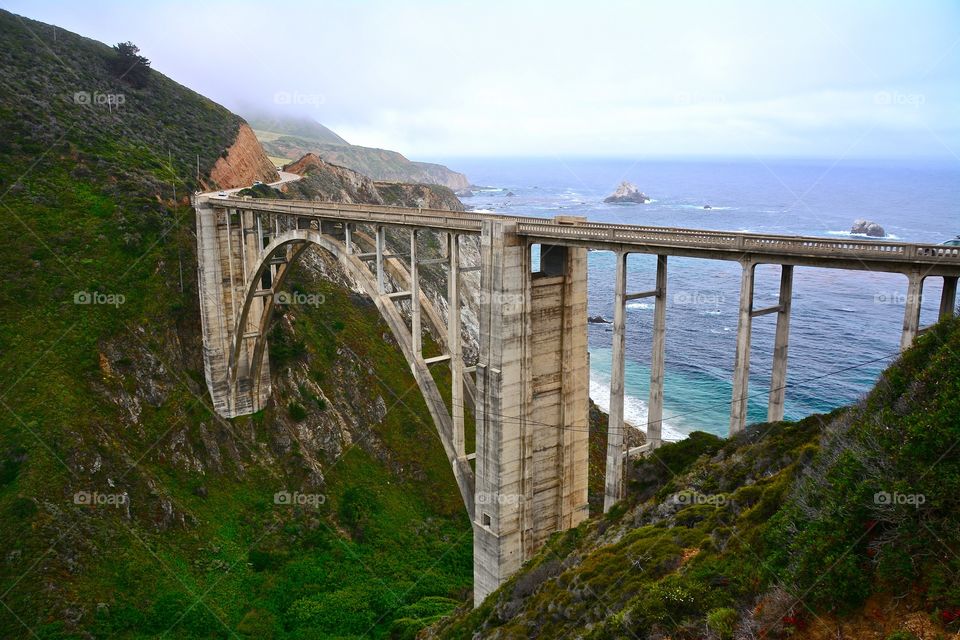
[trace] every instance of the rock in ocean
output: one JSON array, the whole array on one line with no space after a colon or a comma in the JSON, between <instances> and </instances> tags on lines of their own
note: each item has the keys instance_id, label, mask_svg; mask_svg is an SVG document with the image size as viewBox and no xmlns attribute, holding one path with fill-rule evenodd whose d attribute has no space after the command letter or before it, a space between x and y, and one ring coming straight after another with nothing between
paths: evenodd
<instances>
[{"instance_id":1,"label":"rock in ocean","mask_svg":"<svg viewBox=\"0 0 960 640\"><path fill-rule=\"evenodd\" d=\"M634 185L627 181L623 181L613 194L604 199L604 203L647 203L651 199L643 193Z\"/></svg>"},{"instance_id":2,"label":"rock in ocean","mask_svg":"<svg viewBox=\"0 0 960 640\"><path fill-rule=\"evenodd\" d=\"M871 237L882 237L886 236L886 232L882 226L875 222L864 219L857 219L853 224L851 231L852 234L864 234Z\"/></svg>"}]
</instances>

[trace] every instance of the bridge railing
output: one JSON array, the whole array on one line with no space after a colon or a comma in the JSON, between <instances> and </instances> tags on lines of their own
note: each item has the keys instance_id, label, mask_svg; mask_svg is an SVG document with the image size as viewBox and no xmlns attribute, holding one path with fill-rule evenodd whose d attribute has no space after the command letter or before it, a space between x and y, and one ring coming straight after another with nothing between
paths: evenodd
<instances>
[{"instance_id":1,"label":"bridge railing","mask_svg":"<svg viewBox=\"0 0 960 640\"><path fill-rule=\"evenodd\" d=\"M588 242L593 241L606 244L636 244L691 247L700 249L733 250L754 253L791 254L823 257L930 262L960 262L960 247L939 245L845 239L841 240L813 237L740 233L706 230L645 227L591 223L570 226L536 222L519 222L518 233L541 238L573 239Z\"/></svg>"},{"instance_id":2,"label":"bridge railing","mask_svg":"<svg viewBox=\"0 0 960 640\"><path fill-rule=\"evenodd\" d=\"M609 244L634 244L672 246L721 251L739 251L766 254L789 254L819 257L930 263L935 262L960 263L960 247L942 245L851 239L836 239L802 236L744 233L724 231L588 222L561 224L550 218L542 218L471 212L456 212L434 209L416 209L385 205L342 204L307 201L251 200L240 198L224 198L213 201L212 205L254 209L302 216L410 226L420 226L465 233L479 233L485 220L497 220L516 223L520 235Z\"/></svg>"}]
</instances>

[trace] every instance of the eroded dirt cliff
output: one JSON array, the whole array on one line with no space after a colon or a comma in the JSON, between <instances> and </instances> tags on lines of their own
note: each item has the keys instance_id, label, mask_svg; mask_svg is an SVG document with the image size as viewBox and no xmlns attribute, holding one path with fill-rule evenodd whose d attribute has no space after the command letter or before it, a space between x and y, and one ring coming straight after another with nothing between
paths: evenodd
<instances>
[{"instance_id":1,"label":"eroded dirt cliff","mask_svg":"<svg viewBox=\"0 0 960 640\"><path fill-rule=\"evenodd\" d=\"M248 186L256 181L267 182L273 182L280 179L276 169L267 156L249 124L241 123L234 143L219 157L210 173L210 179L214 186L223 189L227 189Z\"/></svg>"}]
</instances>

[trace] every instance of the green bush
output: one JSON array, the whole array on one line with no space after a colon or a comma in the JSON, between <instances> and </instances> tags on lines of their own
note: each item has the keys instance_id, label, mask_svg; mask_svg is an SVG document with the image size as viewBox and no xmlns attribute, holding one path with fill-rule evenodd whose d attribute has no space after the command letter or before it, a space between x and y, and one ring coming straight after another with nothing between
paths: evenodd
<instances>
[{"instance_id":1,"label":"green bush","mask_svg":"<svg viewBox=\"0 0 960 640\"><path fill-rule=\"evenodd\" d=\"M738 621L738 617L737 613L734 609L725 607L711 610L707 615L706 620L707 628L722 640L728 640L732 638Z\"/></svg>"},{"instance_id":2,"label":"green bush","mask_svg":"<svg viewBox=\"0 0 960 640\"><path fill-rule=\"evenodd\" d=\"M887 636L885 640L917 640L917 636L911 632L904 630L899 630L894 632Z\"/></svg>"},{"instance_id":3,"label":"green bush","mask_svg":"<svg viewBox=\"0 0 960 640\"><path fill-rule=\"evenodd\" d=\"M292 419L298 422L303 421L307 416L307 411L302 405L295 401L291 401L288 405L288 413Z\"/></svg>"}]
</instances>

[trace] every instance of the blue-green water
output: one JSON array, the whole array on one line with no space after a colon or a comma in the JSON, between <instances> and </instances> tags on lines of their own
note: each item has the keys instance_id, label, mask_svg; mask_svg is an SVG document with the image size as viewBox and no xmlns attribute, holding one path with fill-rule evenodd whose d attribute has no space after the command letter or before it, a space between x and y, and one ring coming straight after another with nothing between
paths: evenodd
<instances>
[{"instance_id":1,"label":"blue-green water","mask_svg":"<svg viewBox=\"0 0 960 640\"><path fill-rule=\"evenodd\" d=\"M446 164L466 173L474 184L491 186L463 200L467 207L516 215L583 215L595 221L836 237L848 234L854 219L864 217L884 225L889 237L916 242L940 242L960 234L960 163L751 160L736 161L499 159L447 159ZM878 374L897 353L903 316L904 275L797 267L795 273L786 412L793 419L853 402L872 386ZM673 439L697 429L725 435L728 425L741 267L732 262L669 258L664 435ZM652 301L640 300L627 304L627 420L644 425L651 345ZM775 315L754 319L751 363L749 420L765 420ZM612 318L614 258L610 252L591 252L589 259L589 314ZM604 409L608 406L611 333L609 325L591 324L588 329L591 354L591 395ZM654 288L655 257L633 254L628 262L628 290L641 291ZM779 267L758 266L755 293L756 309L777 303ZM632 181L654 201L644 205L608 205L601 202L624 179ZM930 324L936 320L941 282L933 277L925 283L922 324Z\"/></svg>"}]
</instances>

